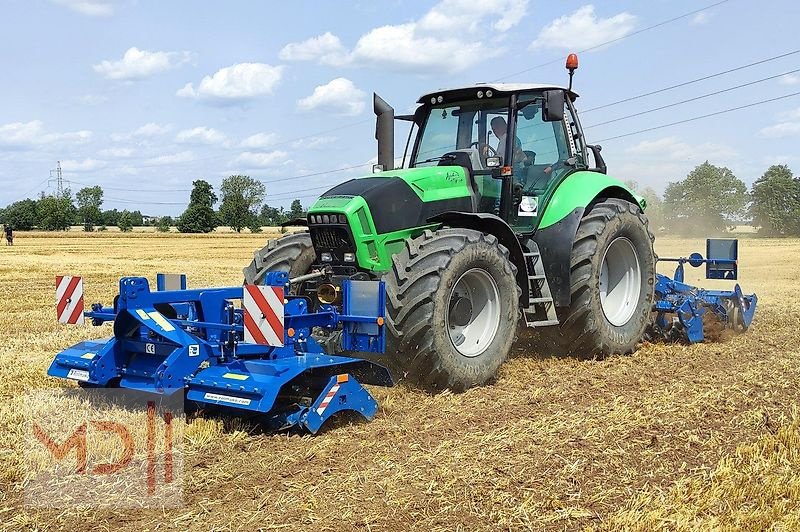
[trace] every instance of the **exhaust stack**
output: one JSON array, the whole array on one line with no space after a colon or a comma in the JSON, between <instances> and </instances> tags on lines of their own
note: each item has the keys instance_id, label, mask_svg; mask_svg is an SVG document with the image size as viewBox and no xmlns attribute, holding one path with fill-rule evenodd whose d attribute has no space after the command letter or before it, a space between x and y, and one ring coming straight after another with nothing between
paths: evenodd
<instances>
[{"instance_id":1,"label":"exhaust stack","mask_svg":"<svg viewBox=\"0 0 800 532\"><path fill-rule=\"evenodd\" d=\"M373 93L373 106L376 117L376 128L375 135L378 145L378 164L382 166L384 170L392 170L394 162L394 109L385 101L375 93Z\"/></svg>"}]
</instances>

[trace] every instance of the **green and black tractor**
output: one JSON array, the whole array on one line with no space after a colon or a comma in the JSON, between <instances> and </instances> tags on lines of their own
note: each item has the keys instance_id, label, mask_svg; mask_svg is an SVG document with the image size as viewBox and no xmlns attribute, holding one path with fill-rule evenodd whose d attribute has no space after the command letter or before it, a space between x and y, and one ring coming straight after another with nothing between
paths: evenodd
<instances>
[{"instance_id":1,"label":"green and black tractor","mask_svg":"<svg viewBox=\"0 0 800 532\"><path fill-rule=\"evenodd\" d=\"M576 112L571 80L577 62L569 58L570 88L532 84L486 84L436 91L421 97L413 115L397 116L388 104L374 94L378 162L371 175L346 181L328 190L310 207L303 223L308 229L270 241L244 270L245 283L259 283L267 270L285 270L293 277L316 271L328 274L302 284L299 291L324 304L337 304L342 279L384 279L387 292L387 319L390 368L426 387L461 390L490 381L506 359L520 327L538 328L539 337L553 349L589 357L634 352L649 322L654 297L655 257L643 200L621 182L608 176L599 146L587 144ZM412 122L402 168L394 168L394 119Z\"/></svg>"}]
</instances>

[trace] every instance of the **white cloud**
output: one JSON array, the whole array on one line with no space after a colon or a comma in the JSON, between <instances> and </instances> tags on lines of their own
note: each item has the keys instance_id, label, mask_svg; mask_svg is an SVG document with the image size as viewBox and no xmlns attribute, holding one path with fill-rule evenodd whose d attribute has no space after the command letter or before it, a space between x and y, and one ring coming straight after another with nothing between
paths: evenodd
<instances>
[{"instance_id":1,"label":"white cloud","mask_svg":"<svg viewBox=\"0 0 800 532\"><path fill-rule=\"evenodd\" d=\"M314 148L332 143L338 140L337 137L311 137L297 140L291 143L291 147L295 149L309 149Z\"/></svg>"},{"instance_id":2,"label":"white cloud","mask_svg":"<svg viewBox=\"0 0 800 532\"><path fill-rule=\"evenodd\" d=\"M258 133L246 138L241 142L241 146L245 148L256 149L261 149L271 147L277 140L278 136L274 133Z\"/></svg>"},{"instance_id":3,"label":"white cloud","mask_svg":"<svg viewBox=\"0 0 800 532\"><path fill-rule=\"evenodd\" d=\"M120 60L114 61L107 60L93 66L95 72L104 76L109 79L115 79L129 81L144 79L158 73L173 69L185 64L192 60L192 52L151 52L147 50L140 50L134 46L128 49Z\"/></svg>"},{"instance_id":4,"label":"white cloud","mask_svg":"<svg viewBox=\"0 0 800 532\"><path fill-rule=\"evenodd\" d=\"M61 163L62 170L66 173L73 172L88 172L102 168L108 165L105 161L87 158L82 161L74 160L62 160Z\"/></svg>"},{"instance_id":5,"label":"white cloud","mask_svg":"<svg viewBox=\"0 0 800 532\"><path fill-rule=\"evenodd\" d=\"M318 59L320 63L334 65L339 65L346 61L346 51L339 38L329 32L323 34L300 42L287 44L279 53L280 59L287 61L304 61Z\"/></svg>"},{"instance_id":6,"label":"white cloud","mask_svg":"<svg viewBox=\"0 0 800 532\"><path fill-rule=\"evenodd\" d=\"M167 165L180 163L194 161L194 154L190 151L177 152L178 153L159 156L150 158L145 160L145 163L149 165Z\"/></svg>"},{"instance_id":7,"label":"white cloud","mask_svg":"<svg viewBox=\"0 0 800 532\"><path fill-rule=\"evenodd\" d=\"M287 44L281 52L281 58L287 60L315 60L324 64L359 67L370 66L417 72L445 71L451 73L464 71L481 62L503 53L503 49L495 45L490 45L481 40L488 36L499 37L519 22L526 13L528 0L488 0L477 2L470 0L442 0L418 20L401 24L384 26L372 29L360 37L352 49L348 52L337 36L327 33L300 42Z\"/></svg>"},{"instance_id":8,"label":"white cloud","mask_svg":"<svg viewBox=\"0 0 800 532\"><path fill-rule=\"evenodd\" d=\"M84 130L72 132L56 133L47 132L42 121L35 120L28 122L17 122L0 125L0 148L5 147L15 149L23 149L38 145L61 143L85 143L93 136L91 131Z\"/></svg>"},{"instance_id":9,"label":"white cloud","mask_svg":"<svg viewBox=\"0 0 800 532\"><path fill-rule=\"evenodd\" d=\"M180 131L176 136L176 141L180 143L207 144L223 144L227 139L225 135L216 129L203 126L193 128Z\"/></svg>"},{"instance_id":10,"label":"white cloud","mask_svg":"<svg viewBox=\"0 0 800 532\"><path fill-rule=\"evenodd\" d=\"M112 140L118 142L133 139L145 139L150 138L168 133L172 129L172 125L168 124L161 124L150 122L128 133L114 133L110 136Z\"/></svg>"},{"instance_id":11,"label":"white cloud","mask_svg":"<svg viewBox=\"0 0 800 532\"><path fill-rule=\"evenodd\" d=\"M364 101L366 93L358 88L348 78L337 78L324 85L317 86L311 95L297 101L298 108L303 111L308 111L319 109L330 111L336 114L351 116L359 114L363 111L366 105Z\"/></svg>"},{"instance_id":12,"label":"white cloud","mask_svg":"<svg viewBox=\"0 0 800 532\"><path fill-rule=\"evenodd\" d=\"M787 74L779 78L780 83L788 85L795 85L800 84L800 75L794 74Z\"/></svg>"},{"instance_id":13,"label":"white cloud","mask_svg":"<svg viewBox=\"0 0 800 532\"><path fill-rule=\"evenodd\" d=\"M233 102L251 99L271 94L274 88L282 77L283 66L273 66L261 63L239 63L220 69L212 76L204 76L196 90L192 83L188 83L181 89L176 92L176 96L205 100L215 100L219 102Z\"/></svg>"},{"instance_id":14,"label":"white cloud","mask_svg":"<svg viewBox=\"0 0 800 532\"><path fill-rule=\"evenodd\" d=\"M563 16L553 21L541 30L539 34L529 48L534 49L541 49L545 48L578 51L595 47L603 43L626 36L634 30L637 21L637 17L626 12L621 13L609 18L599 18L595 15L594 6L590 4L580 8L570 15Z\"/></svg>"},{"instance_id":15,"label":"white cloud","mask_svg":"<svg viewBox=\"0 0 800 532\"><path fill-rule=\"evenodd\" d=\"M690 19L689 24L694 26L695 25L702 25L706 23L711 19L710 15L706 12L701 12L696 14Z\"/></svg>"},{"instance_id":16,"label":"white cloud","mask_svg":"<svg viewBox=\"0 0 800 532\"><path fill-rule=\"evenodd\" d=\"M98 154L103 157L116 158L128 158L133 156L135 152L134 148L118 147L109 148L101 150Z\"/></svg>"},{"instance_id":17,"label":"white cloud","mask_svg":"<svg viewBox=\"0 0 800 532\"><path fill-rule=\"evenodd\" d=\"M759 132L760 136L768 138L778 138L792 136L800 134L800 107L779 115L779 119L776 124L763 128Z\"/></svg>"},{"instance_id":18,"label":"white cloud","mask_svg":"<svg viewBox=\"0 0 800 532\"><path fill-rule=\"evenodd\" d=\"M130 81L143 79L158 73L179 67L192 60L192 54L186 51L180 52L166 52L160 51L152 52L132 47L125 52L122 59L114 61L106 60L92 67L96 72L109 79Z\"/></svg>"},{"instance_id":19,"label":"white cloud","mask_svg":"<svg viewBox=\"0 0 800 532\"><path fill-rule=\"evenodd\" d=\"M736 164L740 159L739 153L728 145L709 142L691 144L675 136L641 141L621 151L617 150L616 155L610 152L606 157L609 167L616 178L624 180L633 180L643 186L649 186L661 192L668 182L682 179L696 166L707 160L714 164L729 166Z\"/></svg>"},{"instance_id":20,"label":"white cloud","mask_svg":"<svg viewBox=\"0 0 800 532\"><path fill-rule=\"evenodd\" d=\"M51 0L52 3L64 6L79 13L90 16L108 16L113 14L113 6L111 2L100 0Z\"/></svg>"},{"instance_id":21,"label":"white cloud","mask_svg":"<svg viewBox=\"0 0 800 532\"><path fill-rule=\"evenodd\" d=\"M248 168L266 168L276 166L287 163L287 152L277 150L265 153L259 152L243 152L233 161L232 165Z\"/></svg>"},{"instance_id":22,"label":"white cloud","mask_svg":"<svg viewBox=\"0 0 800 532\"><path fill-rule=\"evenodd\" d=\"M682 141L678 138L673 136L654 140L644 140L624 150L626 154L644 158L653 157L666 160L683 161L690 161L719 160L732 158L736 156L736 151L725 145L713 143L691 144Z\"/></svg>"}]
</instances>

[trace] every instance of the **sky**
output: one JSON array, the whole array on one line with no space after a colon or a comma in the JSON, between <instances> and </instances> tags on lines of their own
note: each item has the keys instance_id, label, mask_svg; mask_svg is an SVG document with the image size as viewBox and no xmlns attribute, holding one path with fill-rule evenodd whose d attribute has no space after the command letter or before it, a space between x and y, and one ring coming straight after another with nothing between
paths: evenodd
<instances>
[{"instance_id":1,"label":"sky","mask_svg":"<svg viewBox=\"0 0 800 532\"><path fill-rule=\"evenodd\" d=\"M54 170L60 160L64 179L73 192L85 186L101 185L106 193L103 208L138 209L149 215L178 214L186 207L192 180L205 179L217 188L226 175L247 174L266 183L266 204L287 206L296 197L306 206L327 188L349 178L369 173L376 154L371 97L374 90L401 113L412 111L419 96L437 89L491 81L567 84L564 59L569 52L579 52L580 67L575 76L576 103L589 143L601 143L610 175L660 191L706 160L728 168L749 185L772 164L786 164L800 174L800 94L753 106L800 90L800 52L642 98L630 98L798 50L799 7L794 1L708 0L595 1L483 0L314 2L102 0L0 0L0 66L4 73L0 93L0 206L55 189ZM396 154L403 154L408 128L398 123ZM742 109L666 127L662 126L737 107ZM643 112L719 91L725 92L651 112Z\"/></svg>"}]
</instances>

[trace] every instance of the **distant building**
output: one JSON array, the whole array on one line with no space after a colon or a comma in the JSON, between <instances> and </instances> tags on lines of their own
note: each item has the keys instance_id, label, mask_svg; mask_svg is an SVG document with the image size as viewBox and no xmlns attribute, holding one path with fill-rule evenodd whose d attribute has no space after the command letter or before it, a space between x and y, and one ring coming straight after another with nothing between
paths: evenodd
<instances>
[{"instance_id":1,"label":"distant building","mask_svg":"<svg viewBox=\"0 0 800 532\"><path fill-rule=\"evenodd\" d=\"M142 221L143 225L156 225L159 221L161 217L159 216L152 216L142 215Z\"/></svg>"}]
</instances>

